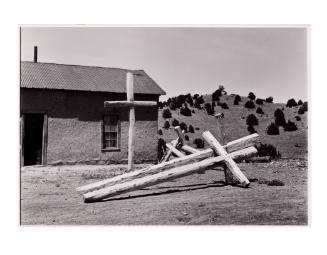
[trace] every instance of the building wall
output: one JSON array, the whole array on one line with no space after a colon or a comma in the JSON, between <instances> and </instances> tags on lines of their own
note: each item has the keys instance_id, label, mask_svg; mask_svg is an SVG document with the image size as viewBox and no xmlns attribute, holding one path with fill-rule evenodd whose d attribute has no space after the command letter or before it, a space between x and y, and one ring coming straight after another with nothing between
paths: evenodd
<instances>
[{"instance_id":1,"label":"building wall","mask_svg":"<svg viewBox=\"0 0 327 255\"><path fill-rule=\"evenodd\" d=\"M127 162L128 152L128 129L129 125L127 108L104 108L104 101L117 100L126 100L126 94L102 93L55 90L21 89L21 114L26 113L46 113L48 116L48 130L47 159L48 165L60 161L63 163L83 163L87 162L96 163L123 163ZM157 107L136 107L135 140L135 163L148 162L155 162L157 158L157 151L158 111ZM119 116L121 127L121 145L119 151L102 151L101 121L104 114L114 114ZM135 94L135 100L157 101L159 96L153 95L141 95Z\"/></svg>"}]
</instances>

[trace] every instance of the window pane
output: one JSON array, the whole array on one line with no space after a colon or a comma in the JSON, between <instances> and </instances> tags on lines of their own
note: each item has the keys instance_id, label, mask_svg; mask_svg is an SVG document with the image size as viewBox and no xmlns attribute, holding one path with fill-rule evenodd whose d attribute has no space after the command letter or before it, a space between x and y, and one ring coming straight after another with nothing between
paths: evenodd
<instances>
[{"instance_id":1,"label":"window pane","mask_svg":"<svg viewBox=\"0 0 327 255\"><path fill-rule=\"evenodd\" d=\"M110 147L114 147L115 149L116 145L116 140L109 140Z\"/></svg>"}]
</instances>

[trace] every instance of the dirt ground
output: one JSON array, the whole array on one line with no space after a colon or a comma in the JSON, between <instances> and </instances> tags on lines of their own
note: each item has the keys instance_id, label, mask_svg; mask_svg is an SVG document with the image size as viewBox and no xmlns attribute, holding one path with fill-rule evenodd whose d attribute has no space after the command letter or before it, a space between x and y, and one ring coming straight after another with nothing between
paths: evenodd
<instances>
[{"instance_id":1,"label":"dirt ground","mask_svg":"<svg viewBox=\"0 0 327 255\"><path fill-rule=\"evenodd\" d=\"M125 171L126 165L90 166L25 167L21 169L21 224L55 225L59 224L70 225L164 225L302 225L308 224L307 171L307 161L303 159L284 159L268 163L240 163L240 167L251 181L250 187L246 189L234 186L225 186L224 181L224 175L222 171L210 170L203 174L197 174L112 198L102 202L87 204L83 202L82 196L75 191L76 187L116 175ZM268 186L267 181L278 180L283 182L285 186ZM145 165L136 166L140 168Z\"/></svg>"}]
</instances>

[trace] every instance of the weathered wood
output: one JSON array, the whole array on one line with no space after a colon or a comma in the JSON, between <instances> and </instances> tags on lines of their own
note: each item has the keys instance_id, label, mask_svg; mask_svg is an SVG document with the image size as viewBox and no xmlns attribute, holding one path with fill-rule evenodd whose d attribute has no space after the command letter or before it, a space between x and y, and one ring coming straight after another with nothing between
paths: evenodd
<instances>
[{"instance_id":1,"label":"weathered wood","mask_svg":"<svg viewBox=\"0 0 327 255\"><path fill-rule=\"evenodd\" d=\"M44 114L43 126L43 130L42 149L42 165L47 165L47 153L48 135L48 115L46 114Z\"/></svg>"},{"instance_id":2,"label":"weathered wood","mask_svg":"<svg viewBox=\"0 0 327 255\"><path fill-rule=\"evenodd\" d=\"M176 148L173 144L167 143L166 144L167 149L169 149L172 153L178 157L183 157L186 155L184 154L177 149Z\"/></svg>"},{"instance_id":3,"label":"weathered wood","mask_svg":"<svg viewBox=\"0 0 327 255\"><path fill-rule=\"evenodd\" d=\"M184 143L184 137L185 139L184 135L184 131L183 133L180 127L181 126L176 126L174 129L176 132L178 136L178 143L181 145L185 144Z\"/></svg>"},{"instance_id":4,"label":"weathered wood","mask_svg":"<svg viewBox=\"0 0 327 255\"><path fill-rule=\"evenodd\" d=\"M202 136L209 144L214 150L217 154L217 155L221 155L225 160L225 162L227 166L236 178L240 181L241 185L245 187L249 186L250 182L249 181L239 168L235 162L223 147L215 138L209 131L205 131Z\"/></svg>"},{"instance_id":5,"label":"weathered wood","mask_svg":"<svg viewBox=\"0 0 327 255\"><path fill-rule=\"evenodd\" d=\"M190 153L190 154L199 152L201 150L198 150L188 145L183 145L181 148L181 150L185 152Z\"/></svg>"},{"instance_id":6,"label":"weathered wood","mask_svg":"<svg viewBox=\"0 0 327 255\"><path fill-rule=\"evenodd\" d=\"M168 152L166 149L166 154L163 159L160 163L162 163L168 161L172 153L172 152L169 148ZM172 147L176 147L178 143L178 141L176 140L174 140L170 143L174 146Z\"/></svg>"},{"instance_id":7,"label":"weathered wood","mask_svg":"<svg viewBox=\"0 0 327 255\"><path fill-rule=\"evenodd\" d=\"M128 107L137 106L135 107L142 106L157 106L157 102L153 101L136 101L130 100L132 101L105 101L104 103L104 107L114 107L112 106L121 107Z\"/></svg>"},{"instance_id":8,"label":"weathered wood","mask_svg":"<svg viewBox=\"0 0 327 255\"><path fill-rule=\"evenodd\" d=\"M199 172L203 171L216 164L224 160L226 160L226 156L217 156L197 162L171 169L166 171L136 179L131 181L104 188L102 189L87 193L83 195L84 202L93 202L97 201L114 196L133 191L143 188L147 187L179 178ZM250 147L245 149L231 153L229 156L231 158L241 157L243 158L254 154L258 151L254 147Z\"/></svg>"},{"instance_id":9,"label":"weathered wood","mask_svg":"<svg viewBox=\"0 0 327 255\"><path fill-rule=\"evenodd\" d=\"M129 128L128 147L128 170L132 170L134 166L134 156L135 136L135 110L134 105L130 106L129 117ZM134 100L133 81L133 74L129 72L128 72L126 76L127 99L127 101L132 101Z\"/></svg>"},{"instance_id":10,"label":"weathered wood","mask_svg":"<svg viewBox=\"0 0 327 255\"><path fill-rule=\"evenodd\" d=\"M196 152L196 153L179 158L173 159L170 161L165 162L138 170L137 170L97 182L82 186L76 189L79 193L83 193L88 192L105 187L111 185L128 181L148 175L153 174L164 171L170 168L179 166L184 165L195 162L214 156L214 151L210 148L204 150ZM257 140L258 136L254 136L250 135L238 140L244 147L242 149L252 146ZM234 148L238 148L239 151L239 146L234 146L238 144L233 143L232 147L228 144L224 148L232 153ZM240 158L233 159L237 162Z\"/></svg>"}]
</instances>

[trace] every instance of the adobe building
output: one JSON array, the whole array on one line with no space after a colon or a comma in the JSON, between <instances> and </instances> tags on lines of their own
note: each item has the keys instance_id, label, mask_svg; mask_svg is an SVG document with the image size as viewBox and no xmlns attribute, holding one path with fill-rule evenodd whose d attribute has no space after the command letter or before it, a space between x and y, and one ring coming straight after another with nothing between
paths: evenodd
<instances>
[{"instance_id":1,"label":"adobe building","mask_svg":"<svg viewBox=\"0 0 327 255\"><path fill-rule=\"evenodd\" d=\"M129 108L116 107L104 108L104 101L111 101L126 100L126 72L132 72L134 77L134 99L145 101L158 101L160 96L166 93L142 70L133 71L124 69L47 63L36 62L21 62L20 100L21 132L21 166L29 165L66 164L85 164L90 163L95 164L126 163L128 155ZM158 107L140 107L135 108L135 154L134 159L136 163L147 162L156 162L157 158L158 126Z\"/></svg>"}]
</instances>

